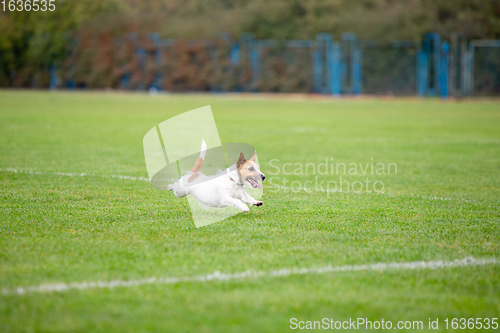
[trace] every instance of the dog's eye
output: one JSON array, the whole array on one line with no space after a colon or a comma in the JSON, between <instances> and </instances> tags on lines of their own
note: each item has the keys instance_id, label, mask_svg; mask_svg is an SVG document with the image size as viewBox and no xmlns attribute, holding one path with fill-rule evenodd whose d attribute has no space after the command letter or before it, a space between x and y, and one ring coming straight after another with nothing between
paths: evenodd
<instances>
[{"instance_id":1,"label":"dog's eye","mask_svg":"<svg viewBox=\"0 0 500 333\"><path fill-rule=\"evenodd\" d=\"M255 168L251 167L247 170L252 171L254 171L254 169Z\"/></svg>"}]
</instances>

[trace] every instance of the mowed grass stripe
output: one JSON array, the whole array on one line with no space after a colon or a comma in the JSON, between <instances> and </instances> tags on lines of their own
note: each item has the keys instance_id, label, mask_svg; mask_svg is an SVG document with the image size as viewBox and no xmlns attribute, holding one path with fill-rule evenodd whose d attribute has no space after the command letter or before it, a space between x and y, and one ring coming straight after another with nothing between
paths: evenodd
<instances>
[{"instance_id":1,"label":"mowed grass stripe","mask_svg":"<svg viewBox=\"0 0 500 333\"><path fill-rule=\"evenodd\" d=\"M187 277L150 277L141 279L131 280L98 281L84 282L62 283L43 284L38 286L18 287L10 289L3 289L1 294L5 295L16 294L20 295L39 292L43 293L58 292L62 292L74 289L84 290L88 289L103 288L111 289L121 287L133 287L150 284L171 284L187 282L199 282L226 281L249 278L274 277L286 277L292 275L319 274L331 273L365 271L405 270L420 269L441 269L458 267L473 266L498 265L500 261L494 258L486 259L476 259L472 257L461 259L456 259L452 261L425 261L390 263L380 263L363 265L330 266L315 268L286 268L267 272L259 271L248 271L236 273L226 273L216 272L206 275Z\"/></svg>"}]
</instances>

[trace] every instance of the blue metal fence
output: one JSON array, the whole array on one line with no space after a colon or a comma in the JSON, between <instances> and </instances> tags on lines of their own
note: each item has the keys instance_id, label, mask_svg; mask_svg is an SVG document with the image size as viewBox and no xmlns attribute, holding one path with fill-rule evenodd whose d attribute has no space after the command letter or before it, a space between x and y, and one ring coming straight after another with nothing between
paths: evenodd
<instances>
[{"instance_id":1,"label":"blue metal fence","mask_svg":"<svg viewBox=\"0 0 500 333\"><path fill-rule=\"evenodd\" d=\"M467 52L466 63L468 74L466 78L466 84L468 95L471 96L476 91L478 95L486 95L484 96L497 95L500 93L500 74L499 70L500 66L500 40L474 40L470 42L469 49Z\"/></svg>"},{"instance_id":2,"label":"blue metal fence","mask_svg":"<svg viewBox=\"0 0 500 333\"><path fill-rule=\"evenodd\" d=\"M228 64L217 62L222 52L214 42L188 40L188 45L206 44L213 71L221 74L221 80L228 80L230 75L236 84L209 83L208 90L213 92L230 91L271 91L276 92L299 91L338 96L342 94L355 95L363 93L368 94L414 95L422 97L439 96L443 98L474 95L474 90L489 85L493 95L500 91L500 64L494 60L490 60L490 74L478 73L485 70L473 62L475 53L488 60L496 56L478 50L488 48L495 51L500 50L500 40L474 40L468 42L456 35L452 36L451 42L443 41L438 33L428 33L424 35L421 43L410 41L397 41L390 43L379 43L371 41L359 41L354 33L344 33L337 42L330 33L319 33L314 40L290 40L286 41L258 40L251 34L245 33L240 35L237 41L232 41L228 34L221 36L221 41L228 45L225 55ZM133 47L136 66L132 69L125 60L120 64L122 73L119 83L121 89L164 89L163 81L173 74L165 70L164 57L175 44L175 40L161 39L159 33L152 33L147 36L150 47L134 33L116 43L118 48ZM55 68L51 67L51 89L57 86ZM474 69L477 77L482 78L479 86L474 83ZM297 82L292 87L285 82L293 77ZM74 79L66 80L75 86ZM132 77L139 78L131 84Z\"/></svg>"}]
</instances>

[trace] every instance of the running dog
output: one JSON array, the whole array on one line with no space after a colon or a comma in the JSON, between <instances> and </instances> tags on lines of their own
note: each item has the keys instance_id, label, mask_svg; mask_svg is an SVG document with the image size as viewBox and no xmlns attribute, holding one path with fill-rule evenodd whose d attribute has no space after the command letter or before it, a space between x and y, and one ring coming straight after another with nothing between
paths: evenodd
<instances>
[{"instance_id":1,"label":"running dog","mask_svg":"<svg viewBox=\"0 0 500 333\"><path fill-rule=\"evenodd\" d=\"M182 176L178 181L172 184L168 185L167 189L174 192L175 196L179 197L183 197L189 194L193 196L200 202L206 206L220 208L231 206L236 207L244 212L250 211L247 205L258 206L264 205L262 201L258 201L248 195L245 189L245 184L255 188L263 189L259 181L265 181L265 175L260 171L259 167L256 163L256 152L250 160L246 160L245 155L241 152L237 163L224 171L219 171L216 175L210 176L204 175L200 170L205 158L207 147L205 141L202 140L201 152L191 171L186 175Z\"/></svg>"}]
</instances>

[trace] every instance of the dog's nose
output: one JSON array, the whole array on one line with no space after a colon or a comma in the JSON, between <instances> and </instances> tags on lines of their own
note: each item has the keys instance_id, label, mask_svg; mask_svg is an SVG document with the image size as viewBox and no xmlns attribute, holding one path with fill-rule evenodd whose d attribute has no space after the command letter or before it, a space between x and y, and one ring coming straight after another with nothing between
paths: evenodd
<instances>
[{"instance_id":1,"label":"dog's nose","mask_svg":"<svg viewBox=\"0 0 500 333\"><path fill-rule=\"evenodd\" d=\"M263 174L261 174L262 180L263 182L265 179L265 175Z\"/></svg>"}]
</instances>

